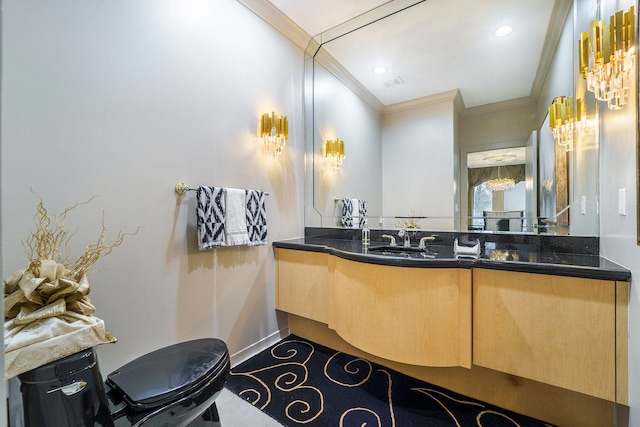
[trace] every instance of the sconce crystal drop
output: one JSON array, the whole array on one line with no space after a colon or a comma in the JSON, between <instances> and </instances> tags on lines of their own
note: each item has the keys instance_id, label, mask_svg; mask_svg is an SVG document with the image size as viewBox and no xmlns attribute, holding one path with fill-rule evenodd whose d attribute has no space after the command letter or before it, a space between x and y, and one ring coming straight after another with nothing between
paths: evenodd
<instances>
[{"instance_id":1,"label":"sconce crystal drop","mask_svg":"<svg viewBox=\"0 0 640 427\"><path fill-rule=\"evenodd\" d=\"M338 169L342 164L345 157L344 145L344 141L338 139L333 140L327 140L325 147L325 151L324 156L334 169Z\"/></svg>"},{"instance_id":2,"label":"sconce crystal drop","mask_svg":"<svg viewBox=\"0 0 640 427\"><path fill-rule=\"evenodd\" d=\"M549 126L551 127L554 139L558 144L566 149L566 151L572 151L573 149L574 133L576 129L576 124L573 115L573 97L560 96L555 98L549 108ZM579 100L578 104L582 107L583 103Z\"/></svg>"},{"instance_id":3,"label":"sconce crystal drop","mask_svg":"<svg viewBox=\"0 0 640 427\"><path fill-rule=\"evenodd\" d=\"M580 73L587 82L587 90L594 93L596 98L601 101L607 101L608 108L613 110L621 108L628 103L636 62L636 26L635 7L631 6L627 12L619 11L610 17L607 26L603 20L592 20L589 32L583 32L578 43Z\"/></svg>"},{"instance_id":4,"label":"sconce crystal drop","mask_svg":"<svg viewBox=\"0 0 640 427\"><path fill-rule=\"evenodd\" d=\"M262 115L260 126L260 135L263 141L265 148L270 156L275 159L279 158L285 148L288 137L288 123L287 116L278 116L273 112L270 114L266 113Z\"/></svg>"}]
</instances>

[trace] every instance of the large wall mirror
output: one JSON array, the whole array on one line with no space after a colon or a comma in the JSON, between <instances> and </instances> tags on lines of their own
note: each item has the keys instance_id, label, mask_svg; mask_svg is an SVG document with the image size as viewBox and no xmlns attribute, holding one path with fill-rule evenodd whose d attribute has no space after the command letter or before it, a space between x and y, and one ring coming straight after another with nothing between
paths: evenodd
<instances>
[{"instance_id":1,"label":"large wall mirror","mask_svg":"<svg viewBox=\"0 0 640 427\"><path fill-rule=\"evenodd\" d=\"M315 227L343 227L345 201L366 201L366 217L370 228L417 228L433 231L473 231L532 233L590 236L598 236L599 140L599 108L607 108L586 89L586 83L579 73L578 39L602 13L599 0L493 0L471 3L460 0L394 0L313 38L306 52L305 123L306 180L305 225ZM571 144L559 144L549 125L567 111L582 120L582 127L572 133ZM345 159L332 158L336 141L341 141ZM511 34L499 38L495 32L508 23L512 28ZM387 68L385 74L375 74L377 65ZM352 216L365 215L356 209L349 212ZM637 108L635 99L626 108ZM549 111L555 99L557 107Z\"/></svg>"}]
</instances>

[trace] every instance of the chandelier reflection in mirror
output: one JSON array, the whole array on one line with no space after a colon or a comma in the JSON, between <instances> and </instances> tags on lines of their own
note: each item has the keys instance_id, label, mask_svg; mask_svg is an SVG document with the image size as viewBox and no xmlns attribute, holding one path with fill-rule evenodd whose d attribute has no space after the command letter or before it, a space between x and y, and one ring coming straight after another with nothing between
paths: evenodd
<instances>
[{"instance_id":1,"label":"chandelier reflection in mirror","mask_svg":"<svg viewBox=\"0 0 640 427\"><path fill-rule=\"evenodd\" d=\"M501 167L499 165L497 171L497 177L486 182L485 188L490 191L504 191L513 189L515 186L515 180L511 178L505 177L501 177L500 174Z\"/></svg>"},{"instance_id":2,"label":"chandelier reflection in mirror","mask_svg":"<svg viewBox=\"0 0 640 427\"><path fill-rule=\"evenodd\" d=\"M327 140L325 145L325 149L324 156L330 164L334 169L338 169L342 164L345 157L344 141L336 138L335 140Z\"/></svg>"},{"instance_id":3,"label":"chandelier reflection in mirror","mask_svg":"<svg viewBox=\"0 0 640 427\"><path fill-rule=\"evenodd\" d=\"M607 101L609 109L620 109L629 102L630 88L633 82L636 59L636 24L635 7L631 6L627 12L619 11L610 17L608 24L601 20L595 20L591 23L590 32L583 32L578 43L580 73L587 82L587 89L595 94L596 100Z\"/></svg>"},{"instance_id":4,"label":"chandelier reflection in mirror","mask_svg":"<svg viewBox=\"0 0 640 427\"><path fill-rule=\"evenodd\" d=\"M279 116L273 112L270 114L266 113L262 115L260 126L260 135L263 141L266 150L271 158L278 159L281 155L286 145L288 137L288 123L287 116Z\"/></svg>"}]
</instances>

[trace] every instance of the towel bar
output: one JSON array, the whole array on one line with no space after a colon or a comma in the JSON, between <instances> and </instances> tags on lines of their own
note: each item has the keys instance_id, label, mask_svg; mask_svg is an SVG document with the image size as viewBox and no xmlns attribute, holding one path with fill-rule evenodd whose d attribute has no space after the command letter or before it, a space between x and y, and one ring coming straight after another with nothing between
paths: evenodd
<instances>
[{"instance_id":1,"label":"towel bar","mask_svg":"<svg viewBox=\"0 0 640 427\"><path fill-rule=\"evenodd\" d=\"M188 187L184 182L180 182L176 184L174 188L176 193L177 194L181 196L185 194L189 191L197 191L197 189ZM264 193L267 197L269 194L268 192L264 192ZM226 188L224 191L226 192Z\"/></svg>"}]
</instances>

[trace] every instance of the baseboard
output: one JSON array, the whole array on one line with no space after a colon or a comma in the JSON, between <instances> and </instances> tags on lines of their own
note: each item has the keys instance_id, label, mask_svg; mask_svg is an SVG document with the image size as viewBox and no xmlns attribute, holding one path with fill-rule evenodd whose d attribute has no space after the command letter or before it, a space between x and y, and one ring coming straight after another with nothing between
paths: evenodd
<instances>
[{"instance_id":1,"label":"baseboard","mask_svg":"<svg viewBox=\"0 0 640 427\"><path fill-rule=\"evenodd\" d=\"M230 354L231 366L233 367L252 357L253 356L276 343L290 334L289 325L273 333L257 342L231 355Z\"/></svg>"}]
</instances>

